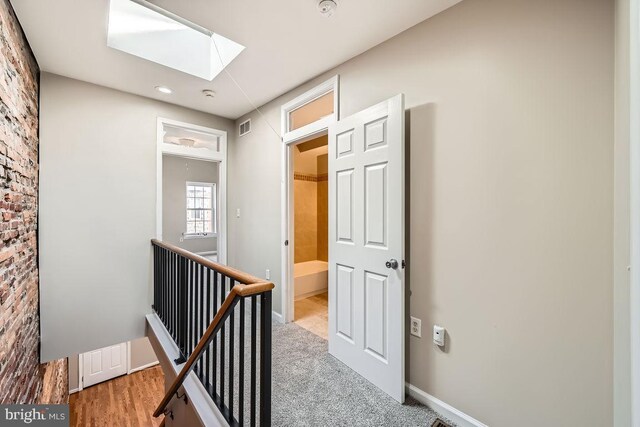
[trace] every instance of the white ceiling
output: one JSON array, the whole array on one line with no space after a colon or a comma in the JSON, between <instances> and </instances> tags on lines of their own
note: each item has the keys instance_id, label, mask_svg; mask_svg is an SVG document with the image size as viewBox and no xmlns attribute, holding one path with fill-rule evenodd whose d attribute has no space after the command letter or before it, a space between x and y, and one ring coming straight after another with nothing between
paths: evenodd
<instances>
[{"instance_id":1,"label":"white ceiling","mask_svg":"<svg viewBox=\"0 0 640 427\"><path fill-rule=\"evenodd\" d=\"M337 0L338 7L333 17L325 18L317 11L317 0L154 0L153 3L184 18L246 46L245 50L229 65L228 70L256 105L261 105L325 71L359 54L462 0ZM107 47L108 0L11 0L14 8L42 70L61 75L235 119L253 108L224 71L211 82L179 72ZM159 94L154 87L159 85L169 86L174 92L170 95ZM207 98L200 93L204 89L213 89L217 94L215 98Z\"/></svg>"}]
</instances>

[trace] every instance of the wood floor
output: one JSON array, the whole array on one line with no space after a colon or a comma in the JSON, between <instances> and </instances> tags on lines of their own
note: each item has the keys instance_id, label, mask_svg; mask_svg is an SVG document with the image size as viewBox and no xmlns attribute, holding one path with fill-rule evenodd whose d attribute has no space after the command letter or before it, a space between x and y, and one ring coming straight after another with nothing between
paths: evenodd
<instances>
[{"instance_id":1,"label":"wood floor","mask_svg":"<svg viewBox=\"0 0 640 427\"><path fill-rule=\"evenodd\" d=\"M70 396L70 426L105 427L119 426L126 427L136 427L159 426L163 417L153 418L152 413L164 396L164 376L159 365L129 375L125 375L90 387Z\"/></svg>"},{"instance_id":2,"label":"wood floor","mask_svg":"<svg viewBox=\"0 0 640 427\"><path fill-rule=\"evenodd\" d=\"M295 301L294 304L294 322L300 326L325 339L328 339L328 293L326 292L321 294Z\"/></svg>"}]
</instances>

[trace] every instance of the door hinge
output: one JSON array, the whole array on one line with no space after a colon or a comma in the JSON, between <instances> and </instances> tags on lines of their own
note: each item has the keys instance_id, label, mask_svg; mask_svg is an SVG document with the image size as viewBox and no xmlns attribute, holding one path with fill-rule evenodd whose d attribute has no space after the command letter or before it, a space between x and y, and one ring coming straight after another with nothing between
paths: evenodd
<instances>
[{"instance_id":1,"label":"door hinge","mask_svg":"<svg viewBox=\"0 0 640 427\"><path fill-rule=\"evenodd\" d=\"M287 246L289 245L289 241L287 240L285 240L284 245Z\"/></svg>"},{"instance_id":2,"label":"door hinge","mask_svg":"<svg viewBox=\"0 0 640 427\"><path fill-rule=\"evenodd\" d=\"M405 269L406 265L406 264L405 260L402 260L401 265L402 269Z\"/></svg>"}]
</instances>

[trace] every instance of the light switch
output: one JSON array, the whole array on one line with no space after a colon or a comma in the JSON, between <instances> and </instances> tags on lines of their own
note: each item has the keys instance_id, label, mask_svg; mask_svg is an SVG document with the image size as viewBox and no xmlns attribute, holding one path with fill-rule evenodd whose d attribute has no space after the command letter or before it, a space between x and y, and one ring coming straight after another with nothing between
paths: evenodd
<instances>
[{"instance_id":1,"label":"light switch","mask_svg":"<svg viewBox=\"0 0 640 427\"><path fill-rule=\"evenodd\" d=\"M441 346L441 347L445 345L445 330L442 326L434 325L433 332L433 342L439 346Z\"/></svg>"}]
</instances>

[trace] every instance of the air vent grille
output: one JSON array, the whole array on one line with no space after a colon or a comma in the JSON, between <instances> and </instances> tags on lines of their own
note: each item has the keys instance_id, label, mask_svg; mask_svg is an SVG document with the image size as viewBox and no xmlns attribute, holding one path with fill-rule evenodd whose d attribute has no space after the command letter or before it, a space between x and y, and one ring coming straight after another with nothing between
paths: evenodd
<instances>
[{"instance_id":1,"label":"air vent grille","mask_svg":"<svg viewBox=\"0 0 640 427\"><path fill-rule=\"evenodd\" d=\"M242 136L248 134L251 130L251 119L249 119L239 125L239 135Z\"/></svg>"},{"instance_id":2,"label":"air vent grille","mask_svg":"<svg viewBox=\"0 0 640 427\"><path fill-rule=\"evenodd\" d=\"M437 418L433 423L431 426L432 427L451 427L450 425L441 420L442 419Z\"/></svg>"}]
</instances>

